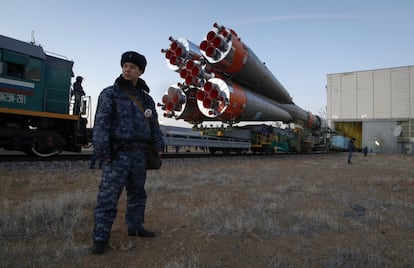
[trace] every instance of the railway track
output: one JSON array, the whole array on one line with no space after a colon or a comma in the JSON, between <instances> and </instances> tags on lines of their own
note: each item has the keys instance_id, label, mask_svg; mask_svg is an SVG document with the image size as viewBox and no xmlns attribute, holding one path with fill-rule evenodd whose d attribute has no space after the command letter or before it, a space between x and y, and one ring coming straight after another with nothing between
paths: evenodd
<instances>
[{"instance_id":1,"label":"railway track","mask_svg":"<svg viewBox=\"0 0 414 268\"><path fill-rule=\"evenodd\" d=\"M49 157L44 158L40 157L14 153L12 152L10 153L2 151L0 155L0 162L37 162L70 161L89 161L92 155L91 152L83 153L64 153L57 155ZM206 158L229 157L288 157L292 157L296 155L311 155L309 154L286 154L282 153L276 154L255 154L251 153L237 154L233 153L231 154L227 154L217 153L213 154L205 152L187 152L177 153L167 152L162 155L162 159L168 159L191 158Z\"/></svg>"}]
</instances>

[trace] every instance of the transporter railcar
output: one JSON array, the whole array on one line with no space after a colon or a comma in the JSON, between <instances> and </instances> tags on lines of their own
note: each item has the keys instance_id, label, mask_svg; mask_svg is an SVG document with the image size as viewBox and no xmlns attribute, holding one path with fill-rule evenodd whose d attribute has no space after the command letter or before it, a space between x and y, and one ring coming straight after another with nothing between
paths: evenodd
<instances>
[{"instance_id":1,"label":"transporter railcar","mask_svg":"<svg viewBox=\"0 0 414 268\"><path fill-rule=\"evenodd\" d=\"M329 131L325 132L315 133L299 128L282 128L264 124L252 125L229 127L220 126L218 127L209 127L201 126L194 129L169 126L161 126L164 136L165 143L167 147L167 152L169 151L168 147L173 147L178 153L182 147L189 151L188 147L192 147L201 150L212 153L220 152L224 154L237 153L237 154L248 153L274 154L277 153L300 153L323 152L328 152L330 147L330 135Z\"/></svg>"},{"instance_id":2,"label":"transporter railcar","mask_svg":"<svg viewBox=\"0 0 414 268\"><path fill-rule=\"evenodd\" d=\"M81 114L72 114L71 109L71 80L73 76L73 62L60 56L45 52L41 46L0 35L0 148L7 150L19 151L29 154L34 154L44 157L50 156L64 151L81 152L82 147L90 141L90 131L87 127L87 123L90 116L89 108L90 104L90 97L82 98Z\"/></svg>"}]
</instances>

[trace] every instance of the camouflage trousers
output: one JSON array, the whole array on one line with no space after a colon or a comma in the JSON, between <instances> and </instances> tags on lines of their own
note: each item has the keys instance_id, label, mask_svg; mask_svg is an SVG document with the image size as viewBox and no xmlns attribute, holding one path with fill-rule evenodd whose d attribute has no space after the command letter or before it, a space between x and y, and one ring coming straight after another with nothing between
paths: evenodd
<instances>
[{"instance_id":1,"label":"camouflage trousers","mask_svg":"<svg viewBox=\"0 0 414 268\"><path fill-rule=\"evenodd\" d=\"M119 151L116 158L110 163L103 163L102 177L97 198L97 204L94 210L94 224L93 237L94 241L105 241L109 240L112 226L117 214L118 200L125 186L127 196L127 205L125 218L128 230L136 230L142 227L144 220L145 208L147 196L144 188L146 179L146 156L144 151Z\"/></svg>"}]
</instances>

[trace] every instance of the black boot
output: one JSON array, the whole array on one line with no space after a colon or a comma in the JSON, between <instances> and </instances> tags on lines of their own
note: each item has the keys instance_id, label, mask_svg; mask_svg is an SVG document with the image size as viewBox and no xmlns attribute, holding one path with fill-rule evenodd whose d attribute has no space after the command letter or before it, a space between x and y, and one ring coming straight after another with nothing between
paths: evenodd
<instances>
[{"instance_id":1,"label":"black boot","mask_svg":"<svg viewBox=\"0 0 414 268\"><path fill-rule=\"evenodd\" d=\"M108 241L94 241L93 244L92 249L92 253L95 254L103 254L108 243Z\"/></svg>"},{"instance_id":2,"label":"black boot","mask_svg":"<svg viewBox=\"0 0 414 268\"><path fill-rule=\"evenodd\" d=\"M147 237L155 237L155 233L144 229L143 227L142 229L132 230L128 230L128 236L132 236Z\"/></svg>"}]
</instances>

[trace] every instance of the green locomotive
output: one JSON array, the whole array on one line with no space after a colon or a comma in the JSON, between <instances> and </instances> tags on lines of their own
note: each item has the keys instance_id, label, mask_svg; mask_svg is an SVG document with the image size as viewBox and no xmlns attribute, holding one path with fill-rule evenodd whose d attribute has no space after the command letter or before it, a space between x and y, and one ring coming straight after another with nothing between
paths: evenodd
<instances>
[{"instance_id":1,"label":"green locomotive","mask_svg":"<svg viewBox=\"0 0 414 268\"><path fill-rule=\"evenodd\" d=\"M12 150L47 157L65 151L80 152L82 147L89 142L91 130L87 128L88 116L86 106L90 105L87 98L83 102L83 113L75 114L71 113L71 80L73 76L73 62L62 57L45 53L41 46L0 35L0 147L4 150Z\"/></svg>"}]
</instances>

